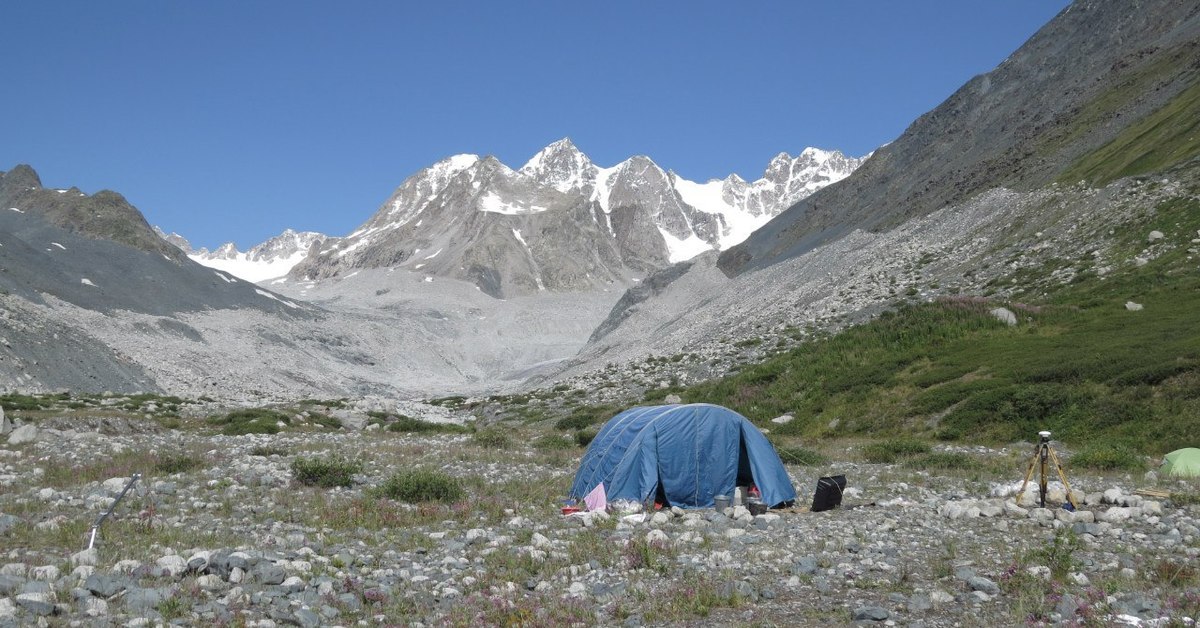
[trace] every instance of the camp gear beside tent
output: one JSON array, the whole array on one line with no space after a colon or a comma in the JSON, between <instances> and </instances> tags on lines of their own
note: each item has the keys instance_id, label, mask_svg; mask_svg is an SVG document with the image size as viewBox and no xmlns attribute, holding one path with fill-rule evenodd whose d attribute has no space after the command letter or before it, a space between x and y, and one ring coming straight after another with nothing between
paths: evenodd
<instances>
[{"instance_id":1,"label":"camp gear beside tent","mask_svg":"<svg viewBox=\"0 0 1200 628\"><path fill-rule=\"evenodd\" d=\"M1194 448L1190 447L1176 450L1167 454L1160 469L1163 474L1170 477L1200 477L1200 448Z\"/></svg>"},{"instance_id":2,"label":"camp gear beside tent","mask_svg":"<svg viewBox=\"0 0 1200 628\"><path fill-rule=\"evenodd\" d=\"M709 404L676 404L631 408L610 419L593 439L583 457L570 491L570 497L582 498L603 482L610 502L625 500L641 503L649 501L686 508L710 508L714 506L714 496L732 494L737 486L757 486L765 505L772 507L786 506L794 502L796 494L780 458L761 431L740 414L723 407Z\"/></svg>"},{"instance_id":3,"label":"camp gear beside tent","mask_svg":"<svg viewBox=\"0 0 1200 628\"><path fill-rule=\"evenodd\" d=\"M833 509L841 504L842 498L846 485L846 475L820 477L818 480L811 507L811 512L820 512Z\"/></svg>"}]
</instances>

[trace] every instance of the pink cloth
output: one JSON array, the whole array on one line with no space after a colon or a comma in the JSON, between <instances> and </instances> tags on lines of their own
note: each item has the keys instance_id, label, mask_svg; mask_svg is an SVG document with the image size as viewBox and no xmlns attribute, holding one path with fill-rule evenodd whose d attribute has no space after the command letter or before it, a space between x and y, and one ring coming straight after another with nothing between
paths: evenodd
<instances>
[{"instance_id":1,"label":"pink cloth","mask_svg":"<svg viewBox=\"0 0 1200 628\"><path fill-rule=\"evenodd\" d=\"M605 489L603 483L599 483L584 499L588 511L606 510L607 502Z\"/></svg>"}]
</instances>

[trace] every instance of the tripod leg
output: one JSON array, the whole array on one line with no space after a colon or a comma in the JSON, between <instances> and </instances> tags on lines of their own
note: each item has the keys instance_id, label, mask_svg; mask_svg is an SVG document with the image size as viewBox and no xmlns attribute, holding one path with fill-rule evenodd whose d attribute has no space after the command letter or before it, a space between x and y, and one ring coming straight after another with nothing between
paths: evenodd
<instances>
[{"instance_id":1,"label":"tripod leg","mask_svg":"<svg viewBox=\"0 0 1200 628\"><path fill-rule=\"evenodd\" d=\"M1045 503L1047 491L1047 472L1048 444L1042 444L1039 452L1040 468L1039 490L1040 506L1045 509Z\"/></svg>"},{"instance_id":2,"label":"tripod leg","mask_svg":"<svg viewBox=\"0 0 1200 628\"><path fill-rule=\"evenodd\" d=\"M1022 484L1017 496L1017 504L1020 505L1020 501L1025 492L1027 485L1032 477L1033 471L1038 459L1039 448L1035 448L1035 452L1033 458L1031 459L1023 480Z\"/></svg>"},{"instance_id":3,"label":"tripod leg","mask_svg":"<svg viewBox=\"0 0 1200 628\"><path fill-rule=\"evenodd\" d=\"M1071 494L1071 488L1063 470L1061 463L1054 449L1049 447L1049 453L1055 466L1059 478L1063 483L1066 490L1067 501L1071 504L1072 508L1078 510L1078 505L1075 503Z\"/></svg>"}]
</instances>

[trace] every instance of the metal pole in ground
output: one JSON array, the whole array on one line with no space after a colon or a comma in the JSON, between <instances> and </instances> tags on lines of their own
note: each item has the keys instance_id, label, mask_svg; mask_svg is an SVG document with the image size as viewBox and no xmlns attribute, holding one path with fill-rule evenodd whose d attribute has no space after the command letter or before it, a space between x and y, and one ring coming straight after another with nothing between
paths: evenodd
<instances>
[{"instance_id":1,"label":"metal pole in ground","mask_svg":"<svg viewBox=\"0 0 1200 628\"><path fill-rule=\"evenodd\" d=\"M90 530L88 546L84 549L92 549L96 539L98 531L102 523L112 514L119 503L138 480L142 477L140 473L134 473L130 479L118 496L115 499L107 511L98 516Z\"/></svg>"}]
</instances>

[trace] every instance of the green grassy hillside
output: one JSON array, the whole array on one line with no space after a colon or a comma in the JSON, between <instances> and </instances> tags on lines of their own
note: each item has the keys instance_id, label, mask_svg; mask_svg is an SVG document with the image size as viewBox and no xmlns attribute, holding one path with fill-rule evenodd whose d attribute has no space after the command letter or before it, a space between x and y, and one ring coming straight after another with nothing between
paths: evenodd
<instances>
[{"instance_id":1,"label":"green grassy hillside","mask_svg":"<svg viewBox=\"0 0 1200 628\"><path fill-rule=\"evenodd\" d=\"M1186 90L1160 109L1128 128L1101 149L1087 155L1069 168L1059 177L1059 181L1071 183L1084 179L1094 184L1104 184L1115 179L1160 170L1200 155L1200 83Z\"/></svg>"},{"instance_id":2,"label":"green grassy hillside","mask_svg":"<svg viewBox=\"0 0 1200 628\"><path fill-rule=\"evenodd\" d=\"M1141 267L1129 263L1101 278L1085 260L1058 260L1021 279L1031 297L1027 302L1020 293L1004 302L977 297L948 298L929 303L909 305L831 337L806 344L728 377L679 391L686 402L710 402L728 406L780 434L825 435L907 435L976 442L1005 442L1031 438L1040 429L1051 429L1059 437L1079 443L1113 441L1153 454L1196 443L1200 435L1200 268L1187 243L1200 227L1200 202L1192 199L1166 202L1115 251L1117 257L1143 249L1150 228L1167 234L1162 250L1160 256ZM1071 283L1050 285L1044 280L1060 265L1074 265L1079 271ZM990 316L989 310L1003 306L1015 312L1020 323L1011 327ZM767 423L772 418L789 412L797 420L782 426ZM1145 306L1141 311L1126 310L1127 300Z\"/></svg>"}]
</instances>

